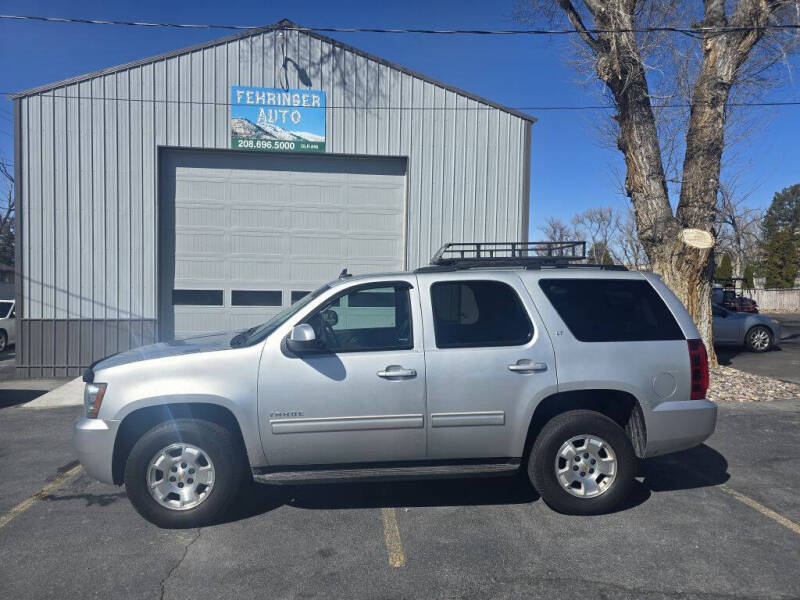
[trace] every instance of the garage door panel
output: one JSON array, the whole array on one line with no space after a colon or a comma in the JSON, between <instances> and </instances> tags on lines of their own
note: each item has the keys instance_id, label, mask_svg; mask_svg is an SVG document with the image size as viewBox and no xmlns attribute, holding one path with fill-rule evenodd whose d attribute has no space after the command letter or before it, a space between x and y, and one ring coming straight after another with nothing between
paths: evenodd
<instances>
[{"instance_id":1,"label":"garage door panel","mask_svg":"<svg viewBox=\"0 0 800 600\"><path fill-rule=\"evenodd\" d=\"M283 262L253 261L252 260L244 261L239 259L233 260L229 263L230 273L230 279L234 281L269 282L279 283L287 278L287 270Z\"/></svg>"},{"instance_id":2,"label":"garage door panel","mask_svg":"<svg viewBox=\"0 0 800 600\"><path fill-rule=\"evenodd\" d=\"M402 251L402 243L401 239L370 238L349 238L344 240L346 244L348 257L368 256L372 259L385 259L390 262L398 253Z\"/></svg>"},{"instance_id":3,"label":"garage door panel","mask_svg":"<svg viewBox=\"0 0 800 600\"><path fill-rule=\"evenodd\" d=\"M348 206L356 208L375 208L380 209L390 207L402 202L402 194L400 190L384 186L351 186L348 191L347 202Z\"/></svg>"},{"instance_id":4,"label":"garage door panel","mask_svg":"<svg viewBox=\"0 0 800 600\"><path fill-rule=\"evenodd\" d=\"M343 241L341 237L337 236L307 235L309 236L293 236L290 241L290 252L292 256L296 257L326 259L335 258L344 258L343 245Z\"/></svg>"},{"instance_id":5,"label":"garage door panel","mask_svg":"<svg viewBox=\"0 0 800 600\"><path fill-rule=\"evenodd\" d=\"M230 226L234 228L268 230L284 230L287 226L287 219L285 210L278 208L271 209L260 207L248 207L239 205L235 205L230 208Z\"/></svg>"},{"instance_id":6,"label":"garage door panel","mask_svg":"<svg viewBox=\"0 0 800 600\"><path fill-rule=\"evenodd\" d=\"M300 260L296 260L289 264L289 281L294 284L300 285L305 284L313 286L313 282L320 284L335 278L341 270L341 261L320 261L303 262Z\"/></svg>"},{"instance_id":7,"label":"garage door panel","mask_svg":"<svg viewBox=\"0 0 800 600\"><path fill-rule=\"evenodd\" d=\"M322 210L309 208L305 210L291 210L291 228L295 231L343 231L343 212L340 210Z\"/></svg>"},{"instance_id":8,"label":"garage door panel","mask_svg":"<svg viewBox=\"0 0 800 600\"><path fill-rule=\"evenodd\" d=\"M246 183L230 181L230 201L239 204L253 205L267 207L276 207L281 208L286 206L291 203L291 192L286 189L286 182L276 181L248 182Z\"/></svg>"},{"instance_id":9,"label":"garage door panel","mask_svg":"<svg viewBox=\"0 0 800 600\"><path fill-rule=\"evenodd\" d=\"M236 232L229 235L230 239L229 254L253 254L259 256L265 256L269 255L278 256L283 256L285 252L284 242L285 236L275 232L265 231L260 233L254 232Z\"/></svg>"},{"instance_id":10,"label":"garage door panel","mask_svg":"<svg viewBox=\"0 0 800 600\"><path fill-rule=\"evenodd\" d=\"M223 178L219 177L202 179L188 179L192 176L190 171L186 171L178 176L175 187L176 191L176 202L187 200L194 202L211 201L225 201L228 199L229 187Z\"/></svg>"},{"instance_id":11,"label":"garage door panel","mask_svg":"<svg viewBox=\"0 0 800 600\"><path fill-rule=\"evenodd\" d=\"M201 259L197 257L192 257L188 259L183 259L176 256L175 265L175 279L178 281L216 281L214 282L226 281L230 279L229 264L215 259Z\"/></svg>"},{"instance_id":12,"label":"garage door panel","mask_svg":"<svg viewBox=\"0 0 800 600\"><path fill-rule=\"evenodd\" d=\"M165 154L162 182L162 226L162 328L168 338L171 331L178 337L227 329L246 328L265 321L293 300L332 279L346 266L352 273L399 270L404 267L405 191L405 161L347 157L255 155L232 152L171 151ZM172 305L170 295L172 289L221 290L223 300L221 306ZM275 301L275 292L280 290L280 306L249 305Z\"/></svg>"},{"instance_id":13,"label":"garage door panel","mask_svg":"<svg viewBox=\"0 0 800 600\"><path fill-rule=\"evenodd\" d=\"M231 313L229 323L229 330L247 329L251 327L255 324L266 322L279 312L281 308L264 308L263 310Z\"/></svg>"},{"instance_id":14,"label":"garage door panel","mask_svg":"<svg viewBox=\"0 0 800 600\"><path fill-rule=\"evenodd\" d=\"M302 206L329 207L336 207L344 204L345 195L345 191L340 184L327 184L322 181L314 185L301 185L295 184L291 185L291 190L292 204Z\"/></svg>"},{"instance_id":15,"label":"garage door panel","mask_svg":"<svg viewBox=\"0 0 800 600\"><path fill-rule=\"evenodd\" d=\"M349 210L344 217L347 225L346 230L350 232L379 232L394 235L400 237L403 229L403 215L395 212L385 211L380 212L374 211L357 211Z\"/></svg>"},{"instance_id":16,"label":"garage door panel","mask_svg":"<svg viewBox=\"0 0 800 600\"><path fill-rule=\"evenodd\" d=\"M224 331L233 329L230 324L230 316L228 312L215 307L176 306L174 312L174 324L175 338L183 338L205 333L211 333L217 331Z\"/></svg>"},{"instance_id":17,"label":"garage door panel","mask_svg":"<svg viewBox=\"0 0 800 600\"><path fill-rule=\"evenodd\" d=\"M229 225L229 208L222 204L216 205L212 205L196 203L180 203L176 205L176 212L175 216L176 222L186 227L198 227L205 228L210 226L215 227L224 227Z\"/></svg>"},{"instance_id":18,"label":"garage door panel","mask_svg":"<svg viewBox=\"0 0 800 600\"><path fill-rule=\"evenodd\" d=\"M196 231L178 231L175 235L175 248L176 256L183 256L217 254L225 254L228 245L226 232L222 229L212 229L214 230Z\"/></svg>"}]
</instances>

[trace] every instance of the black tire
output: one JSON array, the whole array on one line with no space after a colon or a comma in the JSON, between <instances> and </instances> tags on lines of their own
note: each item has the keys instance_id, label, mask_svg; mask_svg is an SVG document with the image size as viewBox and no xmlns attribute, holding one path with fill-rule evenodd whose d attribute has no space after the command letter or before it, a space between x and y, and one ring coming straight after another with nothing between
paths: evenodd
<instances>
[{"instance_id":1,"label":"black tire","mask_svg":"<svg viewBox=\"0 0 800 600\"><path fill-rule=\"evenodd\" d=\"M239 492L244 476L245 461L241 444L226 428L208 421L187 418L159 424L142 435L131 450L125 466L124 479L128 497L139 514L149 521L162 528L178 528L197 527L213 523L226 511ZM149 492L147 481L148 464L161 449L179 442L195 445L207 453L214 467L214 482L206 498L195 507L185 510L175 510L161 506Z\"/></svg>"},{"instance_id":2,"label":"black tire","mask_svg":"<svg viewBox=\"0 0 800 600\"><path fill-rule=\"evenodd\" d=\"M772 331L768 327L761 325L756 325L749 329L745 337L745 345L749 351L759 353L768 351L773 346L774 338ZM766 345L764 345L764 337L766 334Z\"/></svg>"},{"instance_id":3,"label":"black tire","mask_svg":"<svg viewBox=\"0 0 800 600\"><path fill-rule=\"evenodd\" d=\"M4 330L0 330L0 352L2 352L6 350L8 346L7 342L8 340L6 332Z\"/></svg>"},{"instance_id":4,"label":"black tire","mask_svg":"<svg viewBox=\"0 0 800 600\"><path fill-rule=\"evenodd\" d=\"M636 457L631 443L624 431L616 422L597 412L586 410L574 410L556 416L545 425L537 437L528 461L528 475L533 485L547 504L556 511L567 514L586 515L606 513L617 507L630 493L636 471ZM576 436L582 436L586 434L598 436L610 445L617 461L617 470L610 486L597 496L588 498L577 497L565 490L559 482L555 468L556 460L559 450L564 443Z\"/></svg>"}]
</instances>

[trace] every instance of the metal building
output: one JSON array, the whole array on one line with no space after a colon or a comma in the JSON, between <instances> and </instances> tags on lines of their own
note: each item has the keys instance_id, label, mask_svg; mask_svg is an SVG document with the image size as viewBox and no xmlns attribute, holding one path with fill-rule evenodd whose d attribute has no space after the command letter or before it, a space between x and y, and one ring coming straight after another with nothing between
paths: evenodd
<instances>
[{"instance_id":1,"label":"metal building","mask_svg":"<svg viewBox=\"0 0 800 600\"><path fill-rule=\"evenodd\" d=\"M527 240L531 118L282 20L274 25L14 94L17 258L18 376L75 376L95 359L145 343L215 330L243 328L262 321L347 267L352 272L395 270L423 265L444 241Z\"/></svg>"}]
</instances>

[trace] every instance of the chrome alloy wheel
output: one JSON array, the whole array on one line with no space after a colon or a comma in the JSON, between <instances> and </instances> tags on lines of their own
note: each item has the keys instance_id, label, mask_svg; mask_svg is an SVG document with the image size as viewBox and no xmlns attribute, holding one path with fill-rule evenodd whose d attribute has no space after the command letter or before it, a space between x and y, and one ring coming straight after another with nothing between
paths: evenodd
<instances>
[{"instance_id":1,"label":"chrome alloy wheel","mask_svg":"<svg viewBox=\"0 0 800 600\"><path fill-rule=\"evenodd\" d=\"M617 472L617 459L609 444L597 436L587 434L573 437L562 444L557 454L554 465L557 478L560 484L569 494L581 498L591 498L599 496L609 489L613 483Z\"/></svg>"},{"instance_id":2,"label":"chrome alloy wheel","mask_svg":"<svg viewBox=\"0 0 800 600\"><path fill-rule=\"evenodd\" d=\"M171 510L188 510L194 508L207 499L214 485L215 475L213 463L204 450L190 444L174 443L158 451L148 464L146 477L149 491L153 498L162 506Z\"/></svg>"},{"instance_id":3,"label":"chrome alloy wheel","mask_svg":"<svg viewBox=\"0 0 800 600\"><path fill-rule=\"evenodd\" d=\"M758 328L751 332L750 337L750 343L753 348L757 350L766 350L768 347L770 342L770 338L769 334L766 330L762 328Z\"/></svg>"}]
</instances>

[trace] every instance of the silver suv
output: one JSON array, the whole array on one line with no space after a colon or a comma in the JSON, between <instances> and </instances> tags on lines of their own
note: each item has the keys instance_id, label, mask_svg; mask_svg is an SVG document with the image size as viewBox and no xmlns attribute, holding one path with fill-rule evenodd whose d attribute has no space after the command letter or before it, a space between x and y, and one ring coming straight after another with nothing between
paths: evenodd
<instances>
[{"instance_id":1,"label":"silver suv","mask_svg":"<svg viewBox=\"0 0 800 600\"><path fill-rule=\"evenodd\" d=\"M708 371L705 348L686 309L656 275L534 258L458 259L439 252L434 265L409 272L354 277L345 275L307 295L264 324L243 332L161 343L121 353L98 362L85 372L85 416L75 424L74 441L84 470L101 481L125 485L130 501L143 517L162 527L189 527L215 521L227 509L246 478L269 484L338 482L358 479L443 477L525 473L548 505L563 513L588 514L609 511L626 498L636 473L636 459L696 446L714 432L717 406L706 398Z\"/></svg>"}]
</instances>

